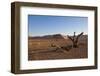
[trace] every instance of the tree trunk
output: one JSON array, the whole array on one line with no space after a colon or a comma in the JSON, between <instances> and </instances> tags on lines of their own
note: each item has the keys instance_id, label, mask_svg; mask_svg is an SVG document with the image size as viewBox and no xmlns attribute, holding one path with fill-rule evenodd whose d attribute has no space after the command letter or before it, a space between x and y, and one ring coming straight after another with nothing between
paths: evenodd
<instances>
[{"instance_id":1,"label":"tree trunk","mask_svg":"<svg viewBox=\"0 0 100 76\"><path fill-rule=\"evenodd\" d=\"M78 41L80 36L83 35L83 32L76 36L74 31L74 36L72 37L68 36L68 38L72 41L73 45L73 48L77 48L78 46Z\"/></svg>"}]
</instances>

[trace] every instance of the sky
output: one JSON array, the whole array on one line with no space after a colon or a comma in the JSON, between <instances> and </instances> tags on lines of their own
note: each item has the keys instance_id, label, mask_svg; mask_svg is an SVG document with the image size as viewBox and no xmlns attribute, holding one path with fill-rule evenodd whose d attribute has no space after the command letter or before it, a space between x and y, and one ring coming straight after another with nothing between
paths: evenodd
<instances>
[{"instance_id":1,"label":"sky","mask_svg":"<svg viewBox=\"0 0 100 76\"><path fill-rule=\"evenodd\" d=\"M88 18L86 17L81 17L77 16L79 17L71 16L57 16L43 15L28 15L28 35L31 36L40 36L49 35L56 34L69 35L73 35L73 34L75 31L77 35L78 34L82 32L84 32L84 34L88 34Z\"/></svg>"}]
</instances>

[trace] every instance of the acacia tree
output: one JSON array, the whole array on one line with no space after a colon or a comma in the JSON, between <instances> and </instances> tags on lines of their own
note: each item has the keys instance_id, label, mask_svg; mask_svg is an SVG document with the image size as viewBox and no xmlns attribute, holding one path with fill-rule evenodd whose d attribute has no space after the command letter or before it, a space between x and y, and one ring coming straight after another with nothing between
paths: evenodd
<instances>
[{"instance_id":1,"label":"acacia tree","mask_svg":"<svg viewBox=\"0 0 100 76\"><path fill-rule=\"evenodd\" d=\"M83 35L83 32L82 32L76 36L74 31L74 36L72 36L72 37L67 35L70 40L72 41L74 49L75 48L79 47L78 46L78 41L80 36Z\"/></svg>"}]
</instances>

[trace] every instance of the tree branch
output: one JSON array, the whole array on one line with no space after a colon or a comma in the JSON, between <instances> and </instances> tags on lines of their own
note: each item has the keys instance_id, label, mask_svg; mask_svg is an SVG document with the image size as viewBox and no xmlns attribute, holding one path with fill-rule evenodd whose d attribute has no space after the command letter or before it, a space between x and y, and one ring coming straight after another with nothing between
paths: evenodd
<instances>
[{"instance_id":1,"label":"tree branch","mask_svg":"<svg viewBox=\"0 0 100 76\"><path fill-rule=\"evenodd\" d=\"M74 42L74 39L67 35L68 38L73 42Z\"/></svg>"}]
</instances>

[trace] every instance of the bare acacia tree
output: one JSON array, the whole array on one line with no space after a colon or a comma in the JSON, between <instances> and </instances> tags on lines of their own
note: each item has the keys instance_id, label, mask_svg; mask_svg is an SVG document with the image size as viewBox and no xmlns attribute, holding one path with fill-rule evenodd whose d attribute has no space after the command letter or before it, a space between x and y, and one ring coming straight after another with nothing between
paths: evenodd
<instances>
[{"instance_id":1,"label":"bare acacia tree","mask_svg":"<svg viewBox=\"0 0 100 76\"><path fill-rule=\"evenodd\" d=\"M72 37L67 35L70 40L72 41L74 49L75 48L79 47L78 46L78 41L80 36L83 35L83 32L82 32L76 36L74 31L74 36L72 36Z\"/></svg>"}]
</instances>

